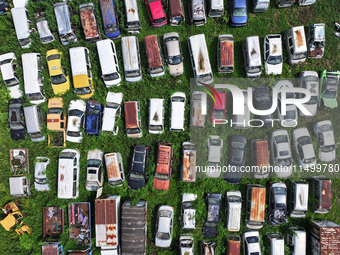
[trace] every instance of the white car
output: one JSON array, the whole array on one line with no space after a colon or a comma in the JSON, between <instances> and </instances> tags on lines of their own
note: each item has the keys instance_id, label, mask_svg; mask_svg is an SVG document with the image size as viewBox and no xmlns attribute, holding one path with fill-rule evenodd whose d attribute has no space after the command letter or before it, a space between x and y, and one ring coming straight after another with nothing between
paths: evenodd
<instances>
[{"instance_id":1,"label":"white car","mask_svg":"<svg viewBox=\"0 0 340 255\"><path fill-rule=\"evenodd\" d=\"M192 235L190 234L184 234L180 236L180 240L179 241L180 245L181 255L193 255L194 253L194 239Z\"/></svg>"},{"instance_id":2,"label":"white car","mask_svg":"<svg viewBox=\"0 0 340 255\"><path fill-rule=\"evenodd\" d=\"M88 151L87 160L87 168L86 185L86 189L90 191L95 191L99 189L103 186L103 180L104 182L103 175L103 165L102 167L103 161L103 153L101 150L95 149L96 150L92 150Z\"/></svg>"},{"instance_id":3,"label":"white car","mask_svg":"<svg viewBox=\"0 0 340 255\"><path fill-rule=\"evenodd\" d=\"M321 161L326 162L330 162L335 160L336 156L335 141L333 129L332 124L330 120L323 120L325 121L320 121L315 124L314 132L318 139L319 157Z\"/></svg>"},{"instance_id":4,"label":"white car","mask_svg":"<svg viewBox=\"0 0 340 255\"><path fill-rule=\"evenodd\" d=\"M289 177L292 173L292 157L289 137L288 132L285 130L280 129L273 132L270 139L271 153L272 160L277 170L276 172L279 178L285 178Z\"/></svg>"},{"instance_id":5,"label":"white car","mask_svg":"<svg viewBox=\"0 0 340 255\"><path fill-rule=\"evenodd\" d=\"M282 38L280 34L269 34L271 35L267 35L264 39L264 56L265 68L266 74L279 75L282 73L282 65L283 61L282 50Z\"/></svg>"},{"instance_id":6,"label":"white car","mask_svg":"<svg viewBox=\"0 0 340 255\"><path fill-rule=\"evenodd\" d=\"M277 110L280 123L282 127L293 127L297 125L298 121L298 115L297 108L295 105L291 104L287 104L286 107L286 114L284 115L282 114L281 105L281 94L279 91L278 95L278 101ZM290 81L286 80L281 80L275 84L275 88L279 89L278 90L278 91L285 89L290 90L288 89L293 88L293 85ZM286 94L286 98L289 99L295 98L295 94L293 92L289 92L287 93Z\"/></svg>"},{"instance_id":7,"label":"white car","mask_svg":"<svg viewBox=\"0 0 340 255\"><path fill-rule=\"evenodd\" d=\"M292 135L295 147L295 151L299 156L299 165L303 168L309 168L314 165L316 164L316 159L314 150L312 140L309 133L307 128L303 127L301 128L297 128L292 131Z\"/></svg>"},{"instance_id":8,"label":"white car","mask_svg":"<svg viewBox=\"0 0 340 255\"><path fill-rule=\"evenodd\" d=\"M196 200L197 199L197 195L196 194L184 193L182 199L181 215L182 217L182 229L195 229L196 227L196 223L195 218L196 210L194 207L192 202Z\"/></svg>"},{"instance_id":9,"label":"white car","mask_svg":"<svg viewBox=\"0 0 340 255\"><path fill-rule=\"evenodd\" d=\"M66 135L66 140L68 141L77 143L81 143L82 139L82 134L81 127L83 126L83 122L86 108L86 103L82 100L71 100L69 106L68 117Z\"/></svg>"},{"instance_id":10,"label":"white car","mask_svg":"<svg viewBox=\"0 0 340 255\"><path fill-rule=\"evenodd\" d=\"M243 235L243 243L244 255L261 255L260 237L258 231L248 230Z\"/></svg>"},{"instance_id":11,"label":"white car","mask_svg":"<svg viewBox=\"0 0 340 255\"><path fill-rule=\"evenodd\" d=\"M184 69L183 66L183 60L180 41L179 34L175 32L171 32L173 33L168 33L163 35L163 43L165 51L165 58L168 65L170 74L177 76L183 74Z\"/></svg>"},{"instance_id":12,"label":"white car","mask_svg":"<svg viewBox=\"0 0 340 255\"><path fill-rule=\"evenodd\" d=\"M155 241L155 245L158 247L164 247L162 248L170 247L172 239L173 225L174 211L172 206L164 205L163 205L159 207L157 214L156 232Z\"/></svg>"},{"instance_id":13,"label":"white car","mask_svg":"<svg viewBox=\"0 0 340 255\"><path fill-rule=\"evenodd\" d=\"M118 127L115 127L115 121L116 117L120 115L121 111L121 106L123 95L123 93L118 93L108 92L106 99L106 103L104 107L103 113L102 124L102 131L114 132L112 133L117 136L118 131Z\"/></svg>"},{"instance_id":14,"label":"white car","mask_svg":"<svg viewBox=\"0 0 340 255\"><path fill-rule=\"evenodd\" d=\"M40 12L36 20L36 23L40 38L41 43L44 44L50 43L54 41L55 39L54 35L52 33L49 28L47 18L46 20L46 15L44 12Z\"/></svg>"},{"instance_id":15,"label":"white car","mask_svg":"<svg viewBox=\"0 0 340 255\"><path fill-rule=\"evenodd\" d=\"M307 103L303 104L305 108L309 111L311 115L310 116L306 116L300 111L299 111L301 116L308 117L312 117L316 114L318 106L318 101L319 95L318 97L319 89L319 77L317 72L313 71L304 71L300 73L299 82L299 87L302 88L309 90L311 94L311 98Z\"/></svg>"},{"instance_id":16,"label":"white car","mask_svg":"<svg viewBox=\"0 0 340 255\"><path fill-rule=\"evenodd\" d=\"M6 87L9 89L11 98L18 98L22 97L23 93L21 89L20 88L19 80L16 74L15 67L16 67L15 60L16 62L16 58L15 53L11 52L1 55L0 56L0 69L2 74L2 78Z\"/></svg>"},{"instance_id":17,"label":"white car","mask_svg":"<svg viewBox=\"0 0 340 255\"><path fill-rule=\"evenodd\" d=\"M49 191L50 189L49 185L49 181L47 178L46 174L47 164L48 166L50 162L49 158L45 157L37 157L36 160L37 161L35 165L34 177L35 183L34 181L35 190L38 191Z\"/></svg>"},{"instance_id":18,"label":"white car","mask_svg":"<svg viewBox=\"0 0 340 255\"><path fill-rule=\"evenodd\" d=\"M175 92L171 97L171 106L170 125L170 131L178 131L176 132L184 131L185 125L185 105L186 97L185 93L181 92Z\"/></svg>"}]
</instances>

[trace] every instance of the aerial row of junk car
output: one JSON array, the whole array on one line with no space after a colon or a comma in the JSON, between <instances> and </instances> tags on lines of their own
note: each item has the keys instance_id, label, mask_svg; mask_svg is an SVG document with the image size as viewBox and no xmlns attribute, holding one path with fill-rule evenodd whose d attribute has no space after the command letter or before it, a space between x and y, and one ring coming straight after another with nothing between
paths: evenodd
<instances>
[{"instance_id":1,"label":"aerial row of junk car","mask_svg":"<svg viewBox=\"0 0 340 255\"><path fill-rule=\"evenodd\" d=\"M96 246L101 248L101 254L146 254L146 229L147 201L141 201L134 205L127 201L121 204L120 196L114 195L95 200L95 224ZM45 102L41 72L41 58L39 53L26 53L21 56L23 71L25 95L34 106L24 107L18 78L15 73L16 59L14 52L0 55L0 63L3 80L10 91L9 116L11 135L14 140L24 139L27 131L33 142L45 141L45 137L41 132L43 117L38 104ZM101 131L119 132L114 122L120 111L123 94L108 92L105 107L94 100L72 100L70 104L67 125L61 98L51 98L48 102L47 128L55 133L48 139L52 146L63 147L66 141L82 142L82 124L88 135L97 135ZM271 226L287 223L287 217L305 217L308 210L309 183L301 180L292 180L288 192L285 182L271 183L269 189L268 222ZM97 22L88 27L87 19L95 18L94 4L90 3L80 5L79 10L86 40L91 43L96 42L104 82L107 87L119 85L121 81L115 45L110 39L102 40ZM242 238L244 254L261 254L259 230L265 222L266 187L249 183L245 199L247 229ZM285 36L290 63L295 64L305 61L306 57L322 58L325 44L325 24L313 24L308 27L308 33L306 42L304 27L294 27L286 31ZM98 149L87 152L86 189L92 191L101 190L104 181L103 168L104 158L109 185L122 186L125 180L122 158L119 152L105 154ZM330 108L337 107L336 94L340 72L322 71L320 82L317 72L307 71L301 74L299 86L309 89L314 88L311 101L308 106L314 115L321 103ZM80 152L73 149L65 149L60 153L58 167L58 199L78 198ZM69 237L85 247L82 253L91 254L91 207L89 202L75 202L68 205ZM75 93L82 99L89 99L94 93L89 52L86 47L76 47L69 50ZM340 226L330 221L313 221L310 230L310 237L313 254L338 254L340 250ZM58 206L43 207L43 237L46 242L42 248L43 254L63 254L63 248L59 241L64 227L64 210ZM188 37L188 43L194 76L197 84L214 82L204 34ZM31 194L29 181L25 176L28 172L28 149L10 149L11 169L16 177L10 177L10 193L15 197L26 197ZM129 82L136 82L142 79L141 64L138 39L134 36L121 37L125 80ZM171 143L158 143L156 172L152 186L158 190L168 190L170 186L173 150ZM133 189L143 188L147 182L146 168L149 148L142 144L134 146L127 186ZM279 75L282 71L282 35L276 34L264 37L265 73ZM174 213L173 206L163 205L158 208L155 235L155 245L159 247L171 247ZM70 89L69 79L61 65L62 52L50 49L46 56L52 87L55 94L63 94ZM180 75L184 72L179 33L169 33L162 36L166 62L172 75ZM328 121L320 121L315 124L320 160L327 162L333 161L335 157L335 144L332 123ZM243 40L242 46L247 77L259 77L262 71L259 37L251 36ZM331 208L331 180L321 175L311 179L311 193L317 199L312 208L315 213L327 213ZM299 165L306 169L316 164L313 145L307 128L300 128L293 131L294 144L300 158ZM208 215L203 227L203 238L216 237L222 202L222 194L210 193L206 196ZM65 45L78 41L70 20L70 9L66 2L54 3L60 41ZM226 226L231 233L240 231L242 201L241 191L227 191L226 196ZM271 151L283 151L272 156L276 165L291 166L292 160L288 131L278 130L271 135ZM156 35L144 37L150 75L154 77L165 74L159 41ZM219 35L218 40L218 71L228 73L234 71L233 35ZM142 137L139 101L124 102L126 132L128 137ZM20 47L28 48L31 42L28 18L24 7L15 7L11 11ZM121 38L113 1L100 0L105 36L114 39ZM12 202L4 206L3 211L8 215L0 223L7 231L16 225L16 233L31 232L24 223L19 202ZM183 131L186 95L182 92L176 92L171 97L170 131ZM181 180L191 182L196 180L196 157L195 144L184 141ZM154 98L150 100L148 133L157 134L164 131L164 99ZM182 198L181 227L186 230L196 229L195 210L196 194L184 193ZM191 126L205 126L206 92L198 91L191 98ZM287 236L287 242L293 254L306 255L307 231L295 225ZM45 173L50 161L47 157L38 157L35 165L34 186L37 191L51 190ZM137 1L125 0L127 27L130 33L138 33L141 29ZM161 1L145 1L152 26L157 27L168 24ZM269 166L269 153L267 140L251 140L254 162L259 166ZM206 24L206 1L191 0L189 4L190 23L198 26ZM232 26L244 26L247 22L247 10L246 1L232 1L230 8ZM238 167L244 163L247 140L242 136L231 136L228 145L228 158L235 153L242 157L240 162L231 162ZM208 140L208 163L221 164L223 141L217 136L211 136ZM38 13L36 22L42 44L55 41L44 13ZM185 20L181 0L169 0L170 25L178 25ZM280 233L267 233L272 254L284 254L284 236ZM226 92L218 92L222 102L211 107L211 122L225 118ZM192 234L182 234L179 240L181 254L194 254L194 240ZM227 254L240 254L241 237L230 233L227 237ZM223 15L224 10L223 1L211 0L208 15L213 18ZM215 254L215 242L201 241L201 254ZM253 12L265 11L269 6L269 0L256 0L253 6ZM270 98L267 86L253 90L256 104L256 94ZM276 1L279 7L291 6L295 1ZM268 173L262 169L252 177L259 178L268 177ZM240 175L225 179L230 183L239 183ZM297 108L291 110L290 120L298 117ZM316 1L299 0L299 5L309 5ZM290 82L285 81L284 86L293 86ZM279 118L285 120L278 109ZM194 112L195 107L204 110ZM25 122L21 121L24 112Z\"/></svg>"}]
</instances>

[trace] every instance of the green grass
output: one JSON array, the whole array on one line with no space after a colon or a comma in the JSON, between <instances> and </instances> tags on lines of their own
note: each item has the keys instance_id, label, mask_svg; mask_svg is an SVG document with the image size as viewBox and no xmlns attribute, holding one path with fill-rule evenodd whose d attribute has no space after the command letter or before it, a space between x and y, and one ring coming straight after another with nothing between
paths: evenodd
<instances>
[{"instance_id":1,"label":"green grass","mask_svg":"<svg viewBox=\"0 0 340 255\"><path fill-rule=\"evenodd\" d=\"M234 78L245 77L241 43L246 36L259 35L262 48L263 38L268 34L281 33L293 26L305 25L322 22L326 24L326 47L324 57L320 60L309 60L299 65L289 65L287 53L284 46L284 61L282 78L297 78L302 70L312 70L320 72L325 69L340 70L339 56L340 39L334 36L333 22L340 20L339 4L337 0L319 0L312 6L277 9L273 0L269 11L260 14L249 13L248 25L241 28L233 28L227 23L229 18L229 6L225 6L225 16L221 18L208 18L207 24L201 27L190 26L188 22L178 27L165 26L160 28L152 28L149 24L148 14L142 0L138 0L142 25L142 30L138 37L140 43L143 75L143 80L135 84L127 84L124 79L121 86L108 90L124 93L124 101L135 100L140 101L143 132L143 137L138 139L127 138L124 132L123 117L117 121L120 130L118 135L102 134L96 137L85 136L81 144L67 143L67 148L78 148L82 156L80 174L79 197L73 200L61 200L57 198L57 174L58 156L61 150L49 147L46 142L34 143L27 137L22 141L11 141L7 122L8 114L8 93L3 85L0 86L0 125L2 132L0 132L0 168L0 189L1 193L0 206L14 199L9 194L8 176L10 178L9 148L28 148L30 161L30 178L33 185L34 164L36 156L48 156L51 162L46 173L50 181L51 192L36 192L33 187L31 197L21 200L26 215L24 221L32 229L32 234L20 237L12 230L7 232L0 226L0 254L40 254L42 238L42 206L61 206L66 210L69 202L80 201L94 201L96 193L85 190L86 167L87 150L98 148L105 153L118 152L122 154L126 176L128 174L133 145L143 143L151 148L147 170L149 178L146 188L139 191L130 190L125 183L122 187L112 188L105 180L103 194L118 194L125 200L137 201L143 199L148 201L148 237L147 254L179 254L178 236L185 232L180 227L180 214L181 196L183 192L192 192L198 194L197 207L197 229L193 231L195 242L195 254L199 253L200 240L203 240L201 230L206 217L205 195L209 192L216 192L224 195L227 190L240 190L245 201L246 183L258 183L268 186L269 180L261 180L243 179L241 183L233 186L225 183L223 179L201 179L194 183L180 183L181 151L181 143L190 139L189 118L189 106L186 110L186 130L182 133L169 132L169 98L173 92L184 91L189 99L190 93L190 79L193 75L186 40L190 35L205 33L211 63L215 78ZM47 98L54 97L50 83L45 59L47 50L56 48L63 52L63 65L68 74L71 75L68 51L70 47L83 46L89 47L95 91L93 98L104 104L107 90L101 78L101 73L95 44L90 45L84 41L84 35L81 28L78 6L85 1L75 0L68 3L73 9L72 22L76 28L78 43L62 47L57 34L57 26L51 1L29 3L28 11L34 27L34 12L42 9L46 11L50 28L54 32L56 39L52 44L41 45L37 32L32 34L33 42L30 49L21 49L18 44L12 20L11 14L0 17L0 54L14 51L18 59L17 73L22 83L21 53L38 52L42 55L44 86ZM172 77L166 69L166 75L155 79L148 74L145 49L143 39L146 35L157 34L161 40L163 34L174 31L179 33L183 51L185 72L180 77ZM174 165L170 191L156 191L152 186L156 154L155 146L158 141L174 143ZM288 226L298 224L308 229L308 223L314 219L328 219L340 224L339 215L340 203L338 199L340 180L334 178L332 194L332 211L326 215L318 215L308 212L306 219L289 219L289 223L279 227L271 227L266 224L260 231L263 254L270 254L270 247L265 236L267 232L287 232ZM175 213L173 241L170 249L160 249L154 246L154 237L157 207L164 204L174 206ZM218 34L233 34L235 41L235 72L229 75L216 73L216 47ZM165 133L158 135L151 135L147 133L148 99L155 97L165 98ZM249 138L269 138L270 132L276 128L270 130L256 129L239 131L226 127L220 127L213 132L223 132L222 137L225 143L223 155L227 154L227 138L233 134L241 134ZM339 109L321 109L313 119L300 118L299 125L308 127L311 133L314 121L330 118L334 127L340 126L340 119L337 114ZM226 236L228 232L225 227L224 205L218 227L219 235L214 240L217 245L217 254L226 254ZM69 242L67 226L62 236L62 242L66 249L75 248L74 242ZM125 24L124 8L123 1L117 1L121 27ZM66 112L70 100L76 99L74 92L70 91L64 95L64 107ZM120 39L116 43L121 74L123 73L123 66ZM241 221L241 235L245 229L245 204L243 207ZM198 140L204 148L208 133L204 133ZM93 1L97 9L97 19L102 27L98 1ZM340 131L335 129L336 141L340 141ZM41 105L45 115L47 111L47 102ZM184 1L185 14L188 19L187 1ZM231 114L231 101L228 97L228 113ZM94 213L92 213L92 232L94 236ZM127 36L126 29L121 28L123 36ZM250 149L246 161L250 165ZM100 254L99 249L95 247L95 254ZM46 124L42 130L47 135ZM340 152L338 148L337 161L340 157ZM25 106L30 103L26 99ZM295 154L294 161L298 160ZM277 178L270 181L279 181ZM5 216L2 212L0 218Z\"/></svg>"}]
</instances>

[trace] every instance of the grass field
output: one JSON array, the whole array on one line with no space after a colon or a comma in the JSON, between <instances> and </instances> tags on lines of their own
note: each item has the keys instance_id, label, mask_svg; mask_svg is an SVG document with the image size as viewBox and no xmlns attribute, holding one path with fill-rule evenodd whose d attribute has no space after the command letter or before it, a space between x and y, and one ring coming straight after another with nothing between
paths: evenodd
<instances>
[{"instance_id":1,"label":"grass field","mask_svg":"<svg viewBox=\"0 0 340 255\"><path fill-rule=\"evenodd\" d=\"M143 81L136 83L126 83L124 79L120 87L108 89L111 91L124 93L123 101L138 100L141 105L141 114L143 130L143 137L138 139L127 138L124 132L124 123L123 118L117 120L120 132L117 136L105 133L95 137L84 136L82 144L67 143L67 148L76 148L81 152L79 196L76 200L62 200L57 198L57 176L58 156L61 150L49 147L46 142L32 143L27 135L25 140L17 141L11 140L8 125L8 104L9 96L4 86L0 85L0 138L1 142L0 147L0 206L14 199L9 194L8 178L10 175L9 148L28 148L30 161L30 180L33 185L34 164L36 156L48 156L51 162L47 170L47 176L50 181L51 192L36 192L32 186L32 194L28 199L20 199L26 215L24 221L32 229L32 234L20 237L12 230L8 232L0 226L0 254L40 254L42 235L42 206L60 206L66 209L70 201L91 201L94 209L95 192L90 192L85 189L86 168L86 156L88 150L97 148L105 152L120 152L123 158L126 177L129 169L133 145L143 143L150 147L150 151L147 172L149 179L146 187L138 191L128 189L127 184L117 188L112 188L105 179L103 194L119 194L125 200L137 201L143 199L148 201L148 237L147 254L179 254L178 236L185 232L180 227L180 216L181 196L184 191L198 194L196 220L197 228L193 233L195 240L195 254L199 254L199 247L202 236L202 227L206 217L205 195L210 192L222 193L224 199L226 190L241 190L244 201L247 183L259 183L268 186L270 181L279 181L278 179L264 180L243 179L239 185L229 185L222 179L200 179L194 183L180 183L181 151L181 143L190 139L189 116L189 106L186 110L186 132L178 133L168 131L169 125L169 98L175 91L183 91L190 99L190 80L193 76L186 40L190 35L205 33L211 63L215 78L236 78L245 77L241 43L246 36L259 35L262 48L264 37L268 34L281 33L293 26L326 23L326 46L324 58L317 60L308 59L305 63L293 66L288 64L288 56L284 46L284 63L281 78L297 78L302 70L312 70L320 72L325 69L340 70L340 39L334 36L334 21L340 21L339 0L318 0L313 6L277 9L273 0L269 10L260 14L249 13L248 25L241 28L233 28L228 24L229 16L229 5L225 6L225 16L221 18L208 18L207 24L201 27L190 26L188 22L179 27L166 26L159 28L152 28L149 24L148 14L142 0L138 0L142 24L142 30L138 37L140 43L143 75ZM38 52L42 55L44 85L47 99L54 96L48 76L48 72L45 59L47 50L56 48L63 52L63 66L70 76L69 47L84 46L90 50L90 54L95 92L93 99L97 99L100 103L105 103L107 89L103 83L95 44L85 43L79 16L78 6L85 1L75 0L68 2L73 10L72 22L76 28L78 43L62 47L57 34L57 26L51 1L39 2L30 1L27 8L34 27L34 12L45 9L50 27L56 38L52 44L41 45L37 32L32 34L33 42L29 49L21 49L17 41L11 15L0 16L0 54L15 52L19 62L17 73L22 83L21 53ZM166 32L178 32L181 40L185 71L183 75L176 77L170 76L168 70L164 76L152 79L148 73L145 49L143 39L145 35L157 34L161 40ZM314 219L325 219L340 223L339 215L340 203L338 197L340 186L340 179L334 179L332 186L332 211L326 215L317 215L309 211L305 219L289 219L288 223L278 227L271 227L266 224L260 231L263 254L270 254L270 248L265 235L269 232L279 232L286 233L289 225L300 225L308 229L310 221ZM156 145L158 141L174 143L174 165L170 191L157 191L152 187L153 177L155 169ZM154 238L157 206L165 204L172 205L175 211L173 241L170 249L161 249L154 246ZM217 38L219 34L233 34L235 41L235 72L229 75L217 74L216 51ZM148 100L155 97L165 98L165 133L158 135L151 135L147 133L148 107ZM226 160L227 138L233 134L241 134L249 138L269 138L270 133L280 126L270 129L255 129L239 131L225 126L221 135L225 142L223 155ZM313 123L326 118L332 120L334 128L340 127L339 109L320 109L317 115L311 119L300 118L298 126L307 126L312 133ZM217 246L217 254L226 254L226 235L224 205L218 230L218 236L214 240ZM124 8L123 1L115 1L120 18L122 36L126 36ZM67 226L62 236L62 242L66 250L75 248L75 244L68 239ZM70 100L77 98L72 90L63 95L65 112ZM120 39L116 43L121 74L123 74L123 66ZM240 235L245 229L245 205L243 204ZM94 0L97 11L97 19L102 29L99 2ZM335 129L336 143L340 141L340 130ZM47 111L47 102L40 105L45 115ZM231 111L231 103L228 97L228 115ZM94 236L94 212L91 216ZM336 164L340 158L340 152L338 148ZM250 165L250 149L246 161ZM95 247L95 254L100 254L100 250ZM184 4L187 18L187 0ZM205 141L208 134L199 138ZM48 133L44 124L43 133ZM0 213L1 220L5 215ZM251 8L251 0L247 4ZM25 105L30 105L26 99ZM293 159L297 162L296 154Z\"/></svg>"}]
</instances>

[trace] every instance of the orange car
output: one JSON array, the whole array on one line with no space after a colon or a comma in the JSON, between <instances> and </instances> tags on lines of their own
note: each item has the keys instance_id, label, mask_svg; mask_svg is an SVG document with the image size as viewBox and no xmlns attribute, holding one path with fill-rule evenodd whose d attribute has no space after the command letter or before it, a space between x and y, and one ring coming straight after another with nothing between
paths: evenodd
<instances>
[{"instance_id":1,"label":"orange car","mask_svg":"<svg viewBox=\"0 0 340 255\"><path fill-rule=\"evenodd\" d=\"M173 151L172 144L170 143L158 143L157 161L156 170L154 178L153 187L158 190L168 190L170 185L170 184L172 169Z\"/></svg>"}]
</instances>

